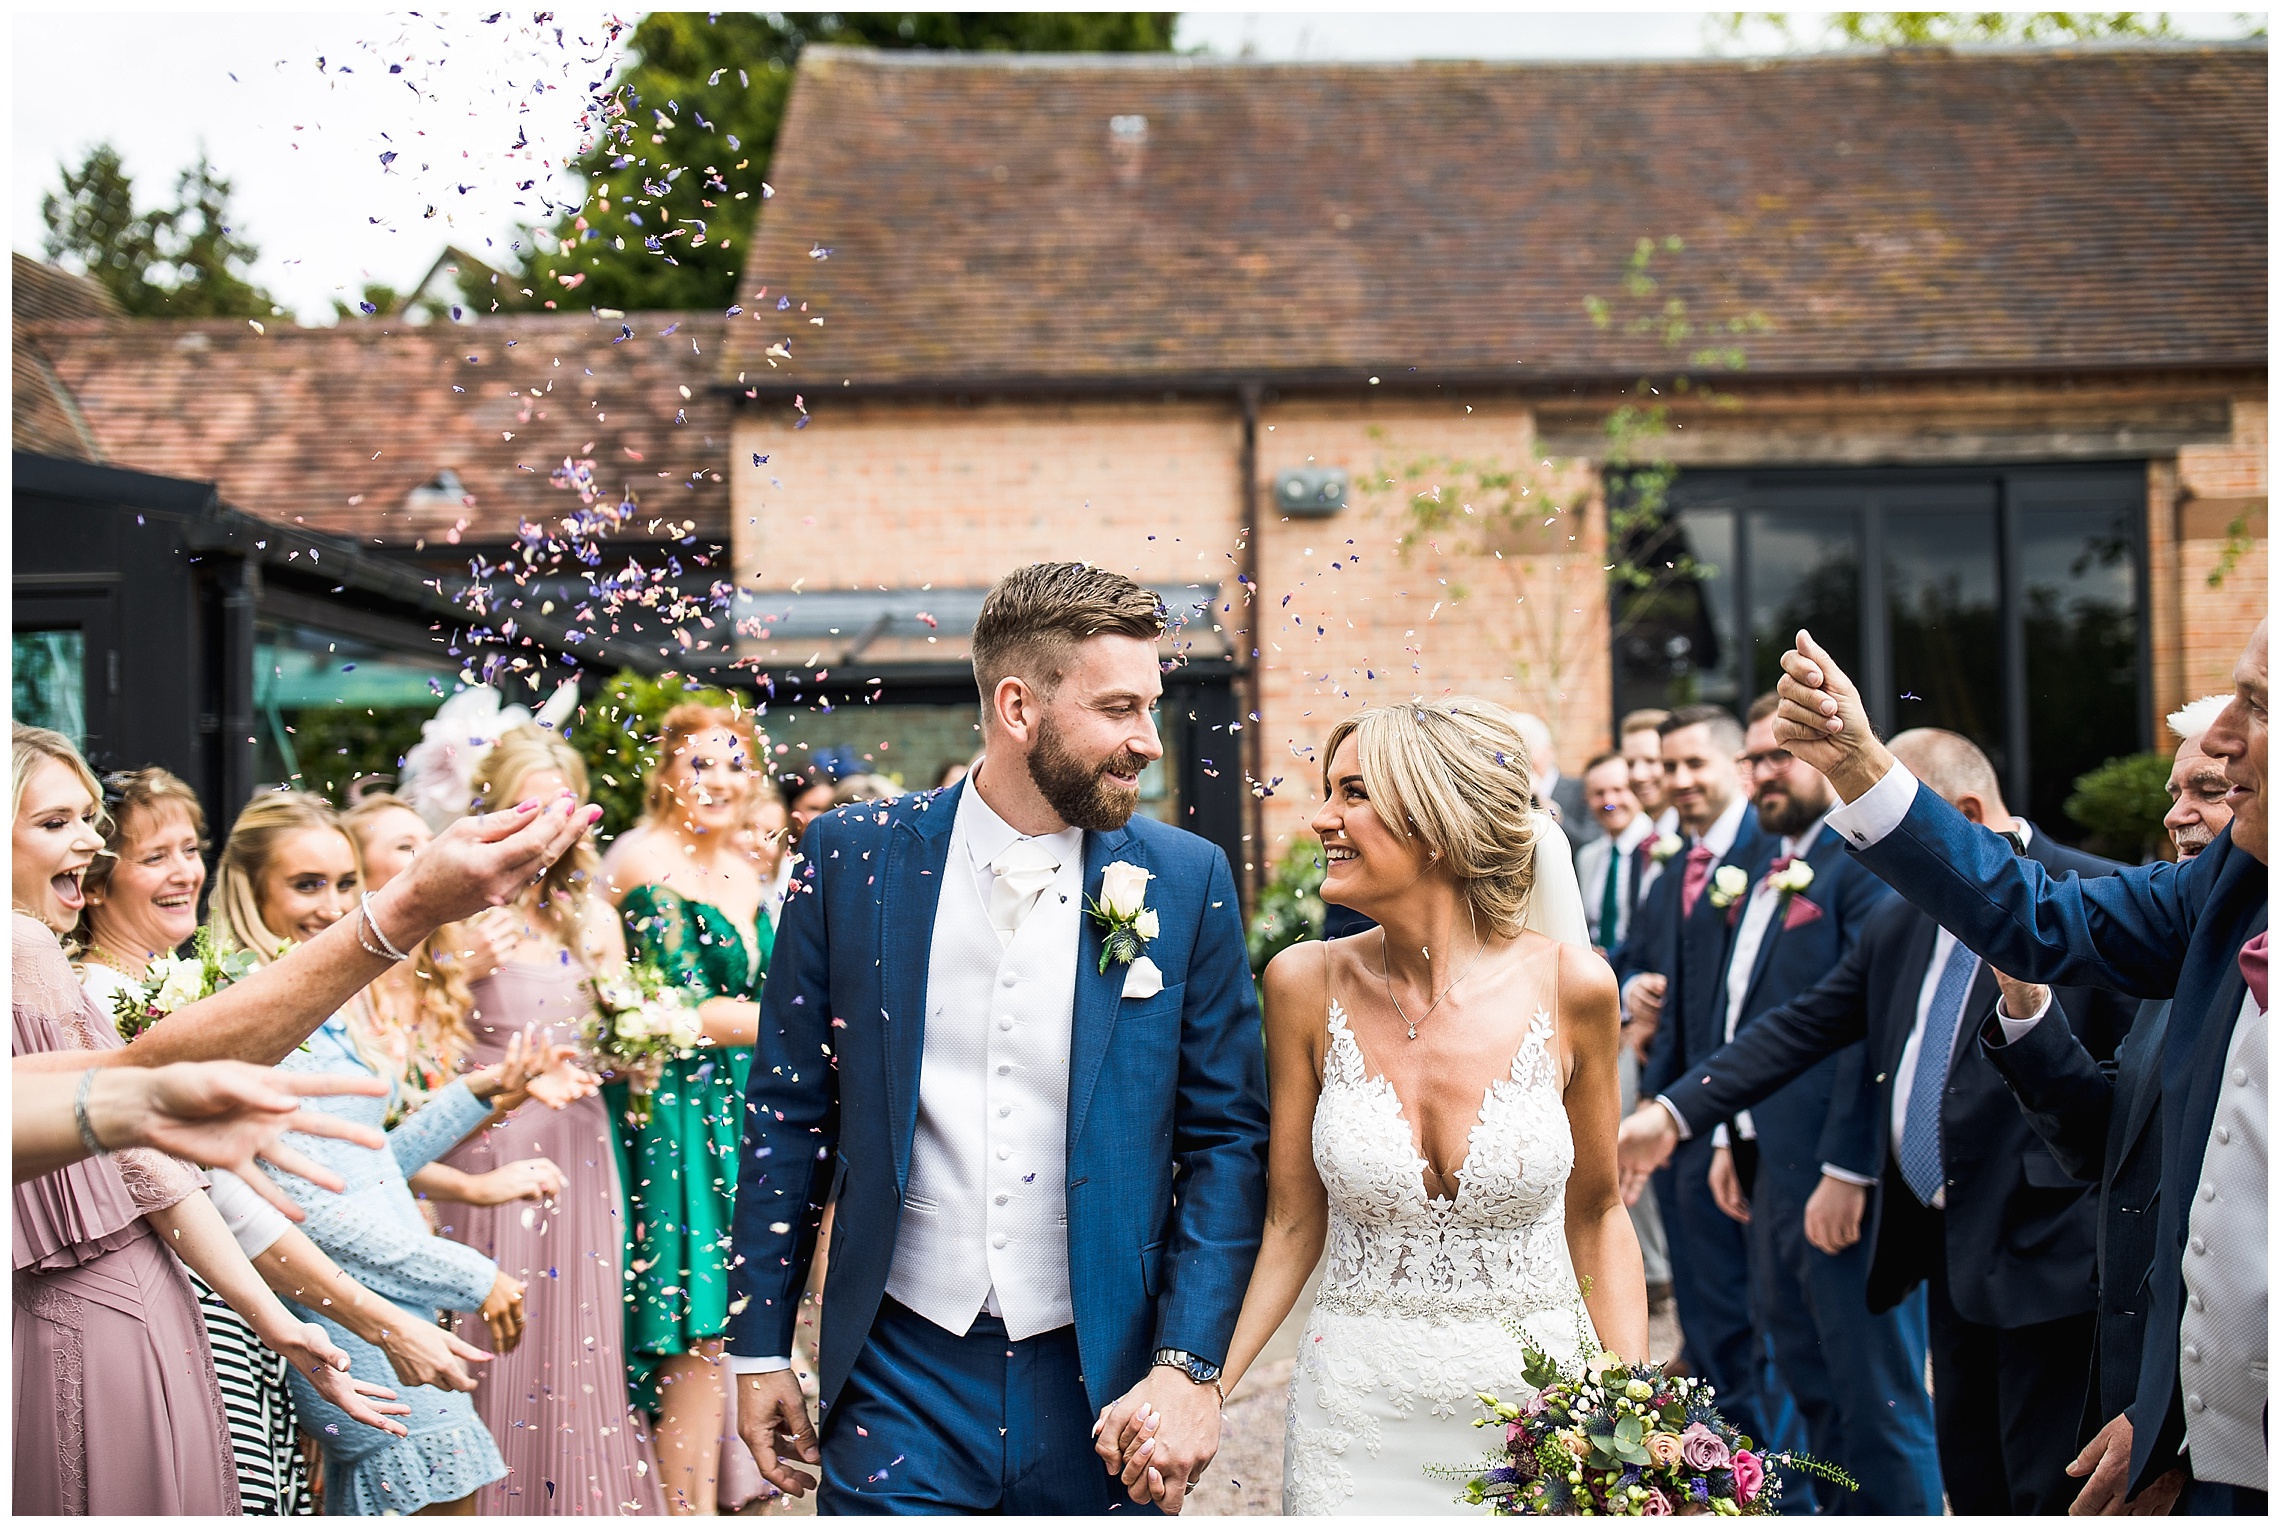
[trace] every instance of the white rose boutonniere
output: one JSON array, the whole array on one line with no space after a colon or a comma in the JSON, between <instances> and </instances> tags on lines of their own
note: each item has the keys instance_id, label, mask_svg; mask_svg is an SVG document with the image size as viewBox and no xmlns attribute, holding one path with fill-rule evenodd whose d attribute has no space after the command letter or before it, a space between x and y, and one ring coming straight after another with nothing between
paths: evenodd
<instances>
[{"instance_id":1,"label":"white rose boutonniere","mask_svg":"<svg viewBox=\"0 0 2280 1528\"><path fill-rule=\"evenodd\" d=\"M1663 864L1680 853L1684 847L1683 840L1676 834L1665 833L1655 839L1650 850L1651 862L1658 865Z\"/></svg>"},{"instance_id":2,"label":"white rose boutonniere","mask_svg":"<svg viewBox=\"0 0 2280 1528\"><path fill-rule=\"evenodd\" d=\"M1803 859L1793 859L1789 864L1769 877L1770 885L1779 893L1794 895L1802 893L1810 887L1815 879L1812 866Z\"/></svg>"},{"instance_id":3,"label":"white rose boutonniere","mask_svg":"<svg viewBox=\"0 0 2280 1528\"><path fill-rule=\"evenodd\" d=\"M1105 974L1111 961L1128 966L1142 958L1146 945L1159 932L1156 912L1145 905L1146 886L1154 874L1126 861L1114 861L1104 868L1099 896L1087 909L1100 925L1103 935L1098 971Z\"/></svg>"},{"instance_id":4,"label":"white rose boutonniere","mask_svg":"<svg viewBox=\"0 0 2280 1528\"><path fill-rule=\"evenodd\" d=\"M1713 907L1722 910L1728 908L1748 892L1750 884L1746 870L1737 865L1722 865L1714 873L1709 895Z\"/></svg>"}]
</instances>

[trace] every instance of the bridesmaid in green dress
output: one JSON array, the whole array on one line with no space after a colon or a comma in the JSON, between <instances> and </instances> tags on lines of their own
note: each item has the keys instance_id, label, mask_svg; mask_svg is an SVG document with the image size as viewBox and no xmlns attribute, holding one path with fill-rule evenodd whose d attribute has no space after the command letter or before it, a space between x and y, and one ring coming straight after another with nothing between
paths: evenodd
<instances>
[{"instance_id":1,"label":"bridesmaid in green dress","mask_svg":"<svg viewBox=\"0 0 2280 1528\"><path fill-rule=\"evenodd\" d=\"M669 1511L707 1516L716 1512L726 1391L721 1339L728 1323L731 1224L744 1090L757 1029L759 992L775 934L765 903L770 877L751 829L755 808L771 790L749 714L691 703L675 707L662 721L658 765L648 780L643 822L612 852L604 874L635 953L705 997L700 1008L707 1044L689 1058L666 1061L646 1124L629 1119L622 1081L610 1089L630 1197L626 1343L633 1400L658 1418L654 1441Z\"/></svg>"}]
</instances>

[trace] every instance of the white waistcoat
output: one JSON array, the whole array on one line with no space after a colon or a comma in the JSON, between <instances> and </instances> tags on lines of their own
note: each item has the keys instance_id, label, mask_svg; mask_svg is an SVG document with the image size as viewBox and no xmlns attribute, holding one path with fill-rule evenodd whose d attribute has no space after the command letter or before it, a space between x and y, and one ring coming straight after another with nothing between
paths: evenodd
<instances>
[{"instance_id":1,"label":"white waistcoat","mask_svg":"<svg viewBox=\"0 0 2280 1528\"><path fill-rule=\"evenodd\" d=\"M1024 1339L1071 1323L1066 1206L1067 1087L1083 881L1081 849L1040 895L1009 946L1001 943L979 890L962 818L952 831L931 942L919 1103L910 1174L886 1291L941 1328L962 1336L985 1306L1003 1317L1011 1338Z\"/></svg>"},{"instance_id":2,"label":"white waistcoat","mask_svg":"<svg viewBox=\"0 0 2280 1528\"><path fill-rule=\"evenodd\" d=\"M2187 1450L2195 1479L2266 1490L2267 1332L2267 1018L2245 997L2232 1033L2196 1196L2190 1210L2182 1279L2188 1296L2180 1327L2179 1377L2184 1401Z\"/></svg>"}]
</instances>

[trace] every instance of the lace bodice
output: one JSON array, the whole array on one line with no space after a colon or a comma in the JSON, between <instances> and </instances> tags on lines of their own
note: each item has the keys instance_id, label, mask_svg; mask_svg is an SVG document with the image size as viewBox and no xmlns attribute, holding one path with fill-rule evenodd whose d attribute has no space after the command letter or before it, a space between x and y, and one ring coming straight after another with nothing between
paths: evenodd
<instances>
[{"instance_id":1,"label":"lace bodice","mask_svg":"<svg viewBox=\"0 0 2280 1528\"><path fill-rule=\"evenodd\" d=\"M1370 1073L1341 1006L1333 1000L1328 1014L1329 1046L1313 1130L1313 1155L1329 1204L1328 1261L1321 1293L1323 1304L1353 1312L1474 1319L1572 1301L1575 1287L1565 1248L1564 1191L1575 1156L1552 1048L1552 1015L1538 1009L1506 1075L1487 1088L1454 1199L1429 1196L1409 1123L1389 1082Z\"/></svg>"}]
</instances>

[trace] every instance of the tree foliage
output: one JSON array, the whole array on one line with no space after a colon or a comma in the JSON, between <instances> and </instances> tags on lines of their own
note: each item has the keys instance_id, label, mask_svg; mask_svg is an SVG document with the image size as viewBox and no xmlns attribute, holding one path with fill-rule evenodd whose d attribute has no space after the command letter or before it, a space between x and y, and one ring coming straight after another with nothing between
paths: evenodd
<instances>
[{"instance_id":1,"label":"tree foliage","mask_svg":"<svg viewBox=\"0 0 2280 1528\"><path fill-rule=\"evenodd\" d=\"M1820 15L1822 45L1893 49L1981 44L2032 44L2167 38L2177 35L2167 13L1933 12L1886 13L1834 12ZM1730 38L1737 38L1749 27L1762 25L1788 41L1797 43L1796 17L1789 13L1727 13L1714 19L1714 27Z\"/></svg>"},{"instance_id":2,"label":"tree foliage","mask_svg":"<svg viewBox=\"0 0 2280 1528\"><path fill-rule=\"evenodd\" d=\"M59 165L62 193L48 192L41 200L47 258L74 263L112 292L131 315L155 317L266 317L278 311L273 298L244 275L259 252L232 227L229 203L233 188L202 154L177 177L175 205L138 211L132 182L117 151L107 143L96 146L77 170Z\"/></svg>"},{"instance_id":3,"label":"tree foliage","mask_svg":"<svg viewBox=\"0 0 2280 1528\"><path fill-rule=\"evenodd\" d=\"M722 307L732 302L801 49L811 43L992 52L1168 52L1176 13L734 13L654 12L634 28L627 68L575 169L587 191L581 205L518 243L522 273L465 270L462 289L480 310L592 305L623 310Z\"/></svg>"},{"instance_id":4,"label":"tree foliage","mask_svg":"<svg viewBox=\"0 0 2280 1528\"><path fill-rule=\"evenodd\" d=\"M2110 760L2074 781L2075 791L2064 801L2064 814L2090 832L2093 851L2130 863L2164 856L2169 842L2162 822L2171 805L2166 786L2174 762L2171 753L2148 752Z\"/></svg>"}]
</instances>

